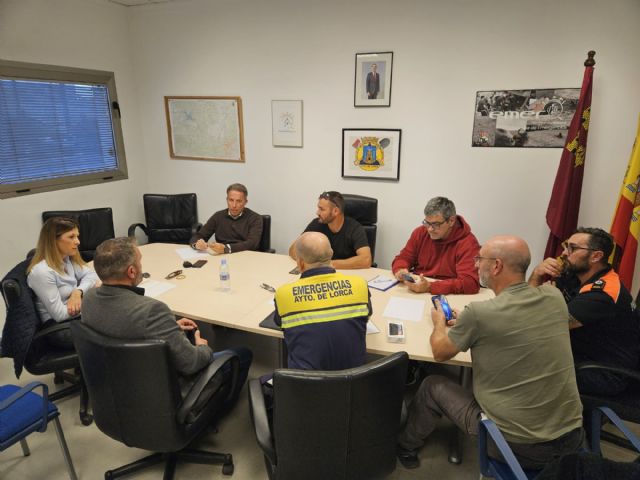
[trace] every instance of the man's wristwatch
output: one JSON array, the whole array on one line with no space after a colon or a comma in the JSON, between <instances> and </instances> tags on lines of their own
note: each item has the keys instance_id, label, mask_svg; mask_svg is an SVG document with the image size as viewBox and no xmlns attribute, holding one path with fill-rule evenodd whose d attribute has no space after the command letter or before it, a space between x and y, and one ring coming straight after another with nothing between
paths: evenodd
<instances>
[{"instance_id":1,"label":"man's wristwatch","mask_svg":"<svg viewBox=\"0 0 640 480\"><path fill-rule=\"evenodd\" d=\"M228 254L232 253L230 244L226 244L224 247L224 253Z\"/></svg>"}]
</instances>

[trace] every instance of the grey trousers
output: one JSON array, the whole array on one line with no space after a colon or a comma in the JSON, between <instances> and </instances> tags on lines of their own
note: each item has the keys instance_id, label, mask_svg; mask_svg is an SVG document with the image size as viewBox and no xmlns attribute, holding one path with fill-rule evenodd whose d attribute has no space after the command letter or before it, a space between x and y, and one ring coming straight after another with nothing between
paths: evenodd
<instances>
[{"instance_id":1,"label":"grey trousers","mask_svg":"<svg viewBox=\"0 0 640 480\"><path fill-rule=\"evenodd\" d=\"M424 380L418 390L409 408L407 422L398 440L401 447L411 450L422 447L426 438L434 431L437 420L444 415L448 418L460 429L468 434L477 435L481 409L471 391L465 389L457 383L445 377L438 375L431 375ZM524 468L539 469L555 459L567 454L577 452L582 446L584 442L584 430L579 428L551 441L532 444L525 444L509 442L514 454ZM489 456L500 459L501 457L493 442L489 442Z\"/></svg>"}]
</instances>

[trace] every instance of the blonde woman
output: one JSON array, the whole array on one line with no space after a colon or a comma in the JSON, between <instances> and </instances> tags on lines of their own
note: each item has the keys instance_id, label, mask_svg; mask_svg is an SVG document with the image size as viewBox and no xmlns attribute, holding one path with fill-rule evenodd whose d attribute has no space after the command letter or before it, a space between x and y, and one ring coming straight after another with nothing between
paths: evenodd
<instances>
[{"instance_id":1,"label":"blonde woman","mask_svg":"<svg viewBox=\"0 0 640 480\"><path fill-rule=\"evenodd\" d=\"M95 286L99 280L97 274L86 265L79 252L79 230L77 222L71 218L55 217L49 219L43 224L34 256L27 270L27 282L36 295L36 307L44 328L79 316L81 312L82 297L87 290ZM64 329L47 336L49 343L59 347L72 348L73 344L69 329Z\"/></svg>"}]
</instances>

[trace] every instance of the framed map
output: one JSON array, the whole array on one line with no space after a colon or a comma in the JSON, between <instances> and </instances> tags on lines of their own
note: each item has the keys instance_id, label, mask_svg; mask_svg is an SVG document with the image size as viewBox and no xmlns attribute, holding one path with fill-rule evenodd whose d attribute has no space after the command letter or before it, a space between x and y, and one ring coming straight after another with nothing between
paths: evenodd
<instances>
[{"instance_id":1,"label":"framed map","mask_svg":"<svg viewBox=\"0 0 640 480\"><path fill-rule=\"evenodd\" d=\"M245 162L242 111L242 102L240 97L164 96L167 123L170 157L176 159L213 160L235 162Z\"/></svg>"}]
</instances>

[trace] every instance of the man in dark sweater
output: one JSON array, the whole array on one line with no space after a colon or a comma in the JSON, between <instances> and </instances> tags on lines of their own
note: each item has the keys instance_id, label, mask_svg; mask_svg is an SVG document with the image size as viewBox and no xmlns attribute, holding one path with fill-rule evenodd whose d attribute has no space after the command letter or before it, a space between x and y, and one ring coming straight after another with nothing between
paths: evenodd
<instances>
[{"instance_id":1,"label":"man in dark sweater","mask_svg":"<svg viewBox=\"0 0 640 480\"><path fill-rule=\"evenodd\" d=\"M247 250L257 250L259 246L263 227L263 221L261 215L245 207L248 200L247 188L243 184L235 183L227 187L227 195L226 199L228 208L215 213L197 233L190 240L191 245L194 249L205 250L209 248L217 254L237 252ZM215 234L215 241L208 240Z\"/></svg>"}]
</instances>

